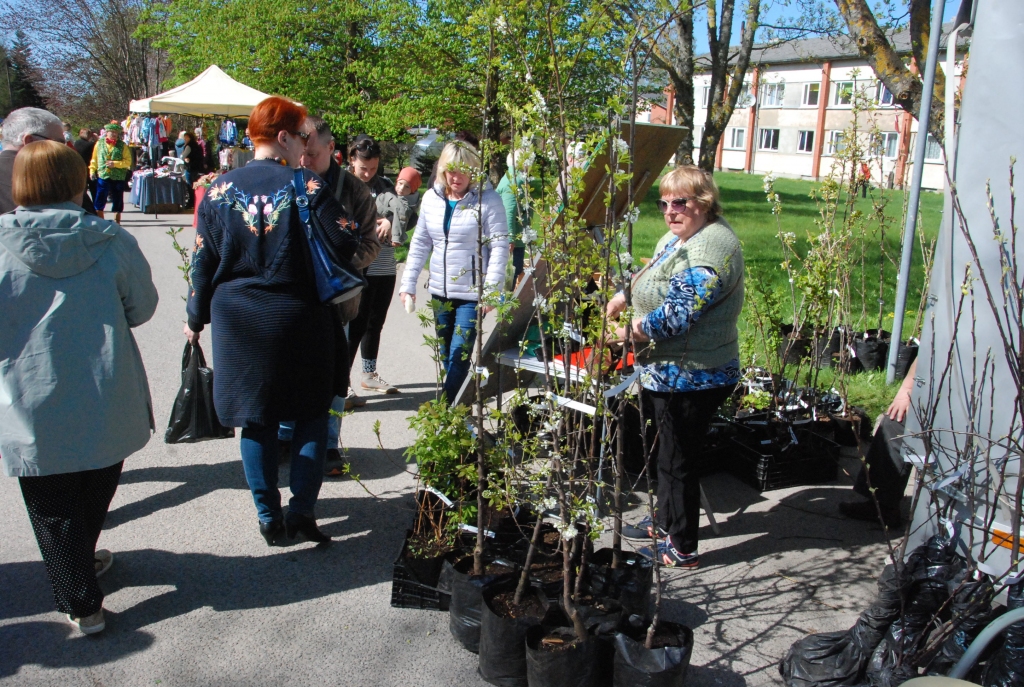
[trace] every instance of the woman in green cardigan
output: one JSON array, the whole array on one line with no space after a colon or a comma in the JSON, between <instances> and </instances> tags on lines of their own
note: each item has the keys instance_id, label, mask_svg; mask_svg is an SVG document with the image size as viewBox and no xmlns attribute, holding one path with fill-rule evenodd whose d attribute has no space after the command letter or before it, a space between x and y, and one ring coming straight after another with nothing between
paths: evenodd
<instances>
[{"instance_id":1,"label":"woman in green cardigan","mask_svg":"<svg viewBox=\"0 0 1024 687\"><path fill-rule=\"evenodd\" d=\"M718 189L711 175L693 166L675 168L661 180L659 205L669 230L659 242L651 263L634 278L632 290L636 318L619 328L617 335L623 339L628 325L636 345L636 358L640 371L640 381L657 427L658 500L655 523L649 516L636 525L623 527L623 536L649 539L657 526L660 540L657 553L641 549L648 556L658 555L665 566L693 568L699 567L698 540L700 495L698 458L713 415L734 389L740 377L737 322L744 301L744 265L740 241L722 216ZM619 293L607 304L610 318L618 317L625 308L625 296Z\"/></svg>"}]
</instances>

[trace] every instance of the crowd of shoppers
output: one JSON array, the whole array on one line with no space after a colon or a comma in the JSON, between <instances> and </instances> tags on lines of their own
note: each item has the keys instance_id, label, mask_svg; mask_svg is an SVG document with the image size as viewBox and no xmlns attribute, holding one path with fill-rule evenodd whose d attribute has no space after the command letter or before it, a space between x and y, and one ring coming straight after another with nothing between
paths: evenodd
<instances>
[{"instance_id":1,"label":"crowd of shoppers","mask_svg":"<svg viewBox=\"0 0 1024 687\"><path fill-rule=\"evenodd\" d=\"M256 150L252 163L216 178L198 209L184 335L193 346L212 324L215 410L222 425L241 428L241 463L256 509L259 533L270 547L291 539L322 543L330 540L316 525L316 505L324 477L345 475L339 436L357 347L363 355L359 389L396 393L377 373L383 326L397 285L395 251L415 225L399 296L409 310L414 309L417 281L429 260L428 289L440 346L444 398L454 403L466 379L480 322L505 286L511 244L529 224L527 177L511 168L495 191L474 181L482 158L471 141L457 140L446 144L436 165L436 181L420 196L421 175L414 168L402 168L394 184L382 175L380 145L368 136L357 136L345 150L339 147L328 123L287 98L270 97L254 108L247 128ZM155 426L145 369L131 329L151 319L159 301L148 264L134 238L119 226L129 158L118 124L107 125L99 141L86 129L72 142L59 119L44 110L26 108L12 112L3 125L0 183L0 279L20 288L0 291L0 303L8 316L0 335L5 364L0 369L0 460L7 475L17 477L59 610L86 634L104 630L103 595L95 580L113 565L113 553L95 548L126 458L146 444ZM726 222L712 175L693 167L679 167L661 179L659 204L667 229L650 263L633 278L633 319L621 322L616 338L633 337L642 390L657 432L658 501L655 516L623 529L625 537L660 540L653 552L666 566L698 567L699 477L697 461L711 418L740 379L737 321L744 301L744 262L739 240ZM910 398L906 383L877 435L856 492L878 489L882 520L895 523L909 471L892 451ZM337 254L365 273L368 284L359 297L334 306L318 299L300 207L305 202ZM194 174L204 155L197 134L182 132L180 154ZM285 508L278 487L278 464L289 461L291 498ZM842 504L848 516L868 519L877 512L873 502ZM606 306L612 321L625 312L625 296L619 293ZM522 273L525 250L520 244L512 249L515 277ZM90 177L96 182L96 213L87 195ZM115 221L104 219L106 198L112 199Z\"/></svg>"}]
</instances>

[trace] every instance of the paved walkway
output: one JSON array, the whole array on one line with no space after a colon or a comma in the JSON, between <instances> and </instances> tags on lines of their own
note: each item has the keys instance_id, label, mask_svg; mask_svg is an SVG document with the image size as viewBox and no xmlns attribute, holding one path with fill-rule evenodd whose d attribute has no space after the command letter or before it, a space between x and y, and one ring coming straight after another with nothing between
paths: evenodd
<instances>
[{"instance_id":1,"label":"paved walkway","mask_svg":"<svg viewBox=\"0 0 1024 687\"><path fill-rule=\"evenodd\" d=\"M128 460L99 545L115 551L115 566L103 579L108 630L96 637L81 637L55 612L44 569L15 479L0 478L0 516L5 525L0 547L0 684L113 686L276 685L484 685L476 674L476 657L462 650L449 635L447 614L390 608L390 571L412 513L413 478L406 472L402 451L413 440L406 419L419 403L433 395L433 371L416 318L405 313L396 296L384 331L380 373L403 391L399 396L377 397L345 421L342 434L354 467L373 497L352 480L325 482L318 507L319 522L335 543L322 550L306 544L270 550L258 534L255 513L239 461L237 439L178 446L165 446L161 435L180 381L184 287L166 229L190 223L190 215L152 217L129 211L123 225L137 237L152 266L162 299L154 320L135 331L149 374L159 431L146 448ZM689 685L731 687L779 683L776 664L791 643L805 633L847 628L869 599L886 551L880 531L837 518L834 503L845 495L843 485L789 489L761 495L723 474L705 481L723 530L719 538L703 527L702 568L697 572L668 572L665 614L694 628L696 640ZM377 449L371 427L379 419L386 450ZM193 232L188 228L181 243L191 245Z\"/></svg>"}]
</instances>

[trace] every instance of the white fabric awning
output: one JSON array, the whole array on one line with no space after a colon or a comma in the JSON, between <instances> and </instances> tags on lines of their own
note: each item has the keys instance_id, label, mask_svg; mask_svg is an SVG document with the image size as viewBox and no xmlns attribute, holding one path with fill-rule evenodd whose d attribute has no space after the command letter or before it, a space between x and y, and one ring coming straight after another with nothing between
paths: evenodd
<instances>
[{"instance_id":1,"label":"white fabric awning","mask_svg":"<svg viewBox=\"0 0 1024 687\"><path fill-rule=\"evenodd\" d=\"M270 96L234 80L217 66L212 65L192 80L182 85L150 98L130 101L130 112L145 114L179 114L195 116L224 117L248 117L255 105Z\"/></svg>"}]
</instances>

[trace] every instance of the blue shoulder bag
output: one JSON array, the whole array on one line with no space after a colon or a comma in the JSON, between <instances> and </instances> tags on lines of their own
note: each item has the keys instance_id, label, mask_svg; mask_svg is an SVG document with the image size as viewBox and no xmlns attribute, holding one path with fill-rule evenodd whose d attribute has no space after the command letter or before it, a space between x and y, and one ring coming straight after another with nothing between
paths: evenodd
<instances>
[{"instance_id":1,"label":"blue shoulder bag","mask_svg":"<svg viewBox=\"0 0 1024 687\"><path fill-rule=\"evenodd\" d=\"M310 211L302 168L294 170L293 184L296 196L296 205L303 223L313 265L313 272L319 299L323 304L338 304L357 296L367 284L364 276L346 260L335 253L316 217Z\"/></svg>"}]
</instances>

